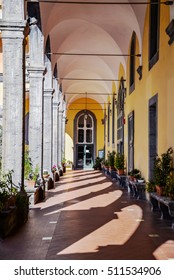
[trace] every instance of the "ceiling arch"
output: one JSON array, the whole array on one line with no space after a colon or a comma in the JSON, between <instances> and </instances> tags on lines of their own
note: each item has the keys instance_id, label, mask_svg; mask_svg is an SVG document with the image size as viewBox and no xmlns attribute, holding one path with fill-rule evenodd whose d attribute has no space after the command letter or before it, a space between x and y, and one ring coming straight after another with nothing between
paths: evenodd
<instances>
[{"instance_id":1,"label":"ceiling arch","mask_svg":"<svg viewBox=\"0 0 174 280\"><path fill-rule=\"evenodd\" d=\"M42 22L42 28L45 36L50 36L52 53L90 53L126 54L128 53L132 32L135 31L139 42L139 48L141 53L142 34L144 26L144 21L146 9L146 5L137 5L131 4L134 0L125 1L130 3L127 5L87 5L57 4L47 4L40 3ZM104 78L117 79L121 63L126 71L126 67L127 57L121 56L114 57L102 56L76 56L52 55L52 65L54 66L56 62L58 66L58 74L59 78L64 77L81 78L85 77L92 78ZM63 91L72 91L72 93L81 92L94 92L98 93L105 92L112 93L112 82L101 81L96 82L88 81L74 81L63 81ZM107 101L106 96L98 98ZM74 97L67 95L68 101ZM116 3L121 1L115 0ZM96 101L98 96L95 96Z\"/></svg>"}]
</instances>

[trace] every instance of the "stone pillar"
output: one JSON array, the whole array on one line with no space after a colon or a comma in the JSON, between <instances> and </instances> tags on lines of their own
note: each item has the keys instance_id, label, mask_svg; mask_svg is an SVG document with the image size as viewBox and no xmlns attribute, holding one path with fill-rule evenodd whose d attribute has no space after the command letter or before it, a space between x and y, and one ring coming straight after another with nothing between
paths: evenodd
<instances>
[{"instance_id":1,"label":"stone pillar","mask_svg":"<svg viewBox=\"0 0 174 280\"><path fill-rule=\"evenodd\" d=\"M28 68L30 84L29 97L29 151L31 159L33 163L33 169L38 165L40 171L40 175L42 175L43 167L43 84L45 67L44 64L44 47L43 49L44 43L43 36L41 31L37 24L37 20L34 18L30 18L30 38L29 42L30 56L29 60L30 64Z\"/></svg>"},{"instance_id":2,"label":"stone pillar","mask_svg":"<svg viewBox=\"0 0 174 280\"><path fill-rule=\"evenodd\" d=\"M62 117L63 113L62 109L62 105L61 102L58 108L58 164L61 165L62 161L62 132L63 134L62 127Z\"/></svg>"},{"instance_id":3,"label":"stone pillar","mask_svg":"<svg viewBox=\"0 0 174 280\"><path fill-rule=\"evenodd\" d=\"M48 171L51 176L52 174L51 170L53 164L52 159L53 139L53 91L54 93L53 86L53 81L51 63L51 58L46 55L45 56L45 63L46 71L44 83L44 129L43 148L43 169L49 170Z\"/></svg>"},{"instance_id":4,"label":"stone pillar","mask_svg":"<svg viewBox=\"0 0 174 280\"><path fill-rule=\"evenodd\" d=\"M65 129L66 115L66 106L64 101L63 100L63 104L62 119L62 142L61 140L62 145L61 156L62 154L62 159L65 158Z\"/></svg>"},{"instance_id":5,"label":"stone pillar","mask_svg":"<svg viewBox=\"0 0 174 280\"><path fill-rule=\"evenodd\" d=\"M14 170L13 181L16 185L20 184L23 185L24 140L24 111L25 91L24 68L24 50L23 46L24 40L24 30L26 26L26 21L24 21L24 0L4 0L2 4L2 19L0 22L0 28L2 32L3 52L3 155L2 153L3 161L3 172L10 170Z\"/></svg>"},{"instance_id":6,"label":"stone pillar","mask_svg":"<svg viewBox=\"0 0 174 280\"><path fill-rule=\"evenodd\" d=\"M53 89L44 89L44 131L43 150L43 169L49 170L48 171L50 175L52 174L51 169L53 163L52 158L53 136L52 138L53 132L53 106L52 102L53 98Z\"/></svg>"},{"instance_id":7,"label":"stone pillar","mask_svg":"<svg viewBox=\"0 0 174 280\"><path fill-rule=\"evenodd\" d=\"M44 70L45 68L41 66L42 67L29 67L28 69L30 82L29 99L29 151L31 159L33 164L34 169L37 165L38 166L40 171L40 175L42 174L43 164L43 76Z\"/></svg>"},{"instance_id":8,"label":"stone pillar","mask_svg":"<svg viewBox=\"0 0 174 280\"><path fill-rule=\"evenodd\" d=\"M59 165L58 164L58 92L59 92L58 88L58 84L56 78L54 78L53 81L54 94L53 97L53 164Z\"/></svg>"}]
</instances>

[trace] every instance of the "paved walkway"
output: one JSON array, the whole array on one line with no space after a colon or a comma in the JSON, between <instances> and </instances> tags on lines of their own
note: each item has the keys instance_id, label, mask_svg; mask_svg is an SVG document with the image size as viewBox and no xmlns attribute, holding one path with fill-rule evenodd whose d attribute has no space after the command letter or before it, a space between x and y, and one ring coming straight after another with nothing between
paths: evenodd
<instances>
[{"instance_id":1,"label":"paved walkway","mask_svg":"<svg viewBox=\"0 0 174 280\"><path fill-rule=\"evenodd\" d=\"M88 259L100 259L137 260L170 259L174 258L174 232L169 221L160 220L159 213L152 213L150 210L150 205L148 201L140 200L130 197L126 190L120 189L115 182L104 176L101 172L90 170L87 171L81 170L67 172L56 185L55 189L49 190L46 195L46 201L35 205L30 211L28 221L23 227L19 229L12 235L0 242L0 259L20 260L69 259L79 259L83 260Z\"/></svg>"}]
</instances>

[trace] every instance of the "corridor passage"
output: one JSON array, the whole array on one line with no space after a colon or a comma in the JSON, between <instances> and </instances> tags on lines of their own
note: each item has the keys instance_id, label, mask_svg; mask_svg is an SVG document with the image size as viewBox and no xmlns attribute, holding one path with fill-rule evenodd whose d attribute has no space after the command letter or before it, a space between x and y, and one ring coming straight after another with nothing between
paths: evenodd
<instances>
[{"instance_id":1,"label":"corridor passage","mask_svg":"<svg viewBox=\"0 0 174 280\"><path fill-rule=\"evenodd\" d=\"M44 202L36 204L30 211L28 222L21 228L12 235L5 239L0 241L0 259L19 260L33 260L58 259L101 260L113 259L124 260L133 260L174 259L174 231L171 227L171 222L162 220L157 212L152 213L148 201L135 199L125 190L119 187L116 183L99 171L87 170L77 170L67 172L56 185L54 189L47 191L46 198Z\"/></svg>"}]
</instances>

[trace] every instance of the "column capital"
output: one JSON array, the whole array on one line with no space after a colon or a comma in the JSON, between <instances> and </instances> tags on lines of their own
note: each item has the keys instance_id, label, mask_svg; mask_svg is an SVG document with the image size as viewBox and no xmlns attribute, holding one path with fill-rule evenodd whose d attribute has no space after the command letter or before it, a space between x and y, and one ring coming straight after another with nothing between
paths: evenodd
<instances>
[{"instance_id":1,"label":"column capital","mask_svg":"<svg viewBox=\"0 0 174 280\"><path fill-rule=\"evenodd\" d=\"M48 89L44 89L44 97L53 98L53 95L55 90L52 88Z\"/></svg>"},{"instance_id":2,"label":"column capital","mask_svg":"<svg viewBox=\"0 0 174 280\"><path fill-rule=\"evenodd\" d=\"M26 26L27 23L26 20L22 21L10 21L0 20L0 28L2 32L2 39L23 39L24 37L24 30Z\"/></svg>"},{"instance_id":3,"label":"column capital","mask_svg":"<svg viewBox=\"0 0 174 280\"><path fill-rule=\"evenodd\" d=\"M43 77L45 70L45 66L41 65L34 65L36 66L31 66L27 67L27 70L29 74L29 77L34 78Z\"/></svg>"}]
</instances>

